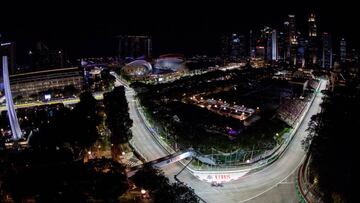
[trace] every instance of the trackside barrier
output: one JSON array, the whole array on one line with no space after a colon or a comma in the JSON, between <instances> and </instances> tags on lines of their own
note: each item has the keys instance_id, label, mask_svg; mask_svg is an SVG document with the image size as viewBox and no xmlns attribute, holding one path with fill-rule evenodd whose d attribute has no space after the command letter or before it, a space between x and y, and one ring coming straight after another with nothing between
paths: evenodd
<instances>
[{"instance_id":1,"label":"trackside barrier","mask_svg":"<svg viewBox=\"0 0 360 203\"><path fill-rule=\"evenodd\" d=\"M295 187L296 193L300 203L308 203L308 201L307 201L305 196L302 190L300 185L299 180L300 176L299 178L301 171L302 166L303 168L303 164L298 171L298 175L294 177L295 181Z\"/></svg>"}]
</instances>

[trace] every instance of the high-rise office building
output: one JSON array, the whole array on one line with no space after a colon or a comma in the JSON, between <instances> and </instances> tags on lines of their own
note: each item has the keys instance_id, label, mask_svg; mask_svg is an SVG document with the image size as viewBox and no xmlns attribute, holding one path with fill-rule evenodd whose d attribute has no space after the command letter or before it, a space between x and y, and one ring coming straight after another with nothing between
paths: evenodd
<instances>
[{"instance_id":1,"label":"high-rise office building","mask_svg":"<svg viewBox=\"0 0 360 203\"><path fill-rule=\"evenodd\" d=\"M306 62L307 66L312 67L313 67L318 64L319 57L319 48L318 50L319 44L320 44L318 39L317 34L316 18L315 14L311 13L308 18L308 40L307 53Z\"/></svg>"},{"instance_id":2,"label":"high-rise office building","mask_svg":"<svg viewBox=\"0 0 360 203\"><path fill-rule=\"evenodd\" d=\"M297 51L297 47L298 43L297 39L296 24L295 15L288 15L288 34L290 45L289 56L290 64L292 65L296 65Z\"/></svg>"},{"instance_id":3,"label":"high-rise office building","mask_svg":"<svg viewBox=\"0 0 360 203\"><path fill-rule=\"evenodd\" d=\"M264 60L266 56L266 51L265 47L261 45L257 45L256 47L255 58Z\"/></svg>"},{"instance_id":4,"label":"high-rise office building","mask_svg":"<svg viewBox=\"0 0 360 203\"><path fill-rule=\"evenodd\" d=\"M321 67L325 69L331 69L333 64L333 58L332 43L331 36L329 33L325 32L322 35L322 60Z\"/></svg>"},{"instance_id":5,"label":"high-rise office building","mask_svg":"<svg viewBox=\"0 0 360 203\"><path fill-rule=\"evenodd\" d=\"M279 60L285 61L287 57L286 58L287 54L287 37L285 33L283 32L278 32L278 56Z\"/></svg>"},{"instance_id":6,"label":"high-rise office building","mask_svg":"<svg viewBox=\"0 0 360 203\"><path fill-rule=\"evenodd\" d=\"M277 31L274 29L271 30L268 26L264 33L267 38L267 44L266 55L266 59L269 61L274 61L278 60L278 38Z\"/></svg>"},{"instance_id":7,"label":"high-rise office building","mask_svg":"<svg viewBox=\"0 0 360 203\"><path fill-rule=\"evenodd\" d=\"M266 26L264 28L260 30L260 34L256 41L256 58L260 59L264 59L268 61L271 61L272 59L272 30L270 27Z\"/></svg>"},{"instance_id":8,"label":"high-rise office building","mask_svg":"<svg viewBox=\"0 0 360 203\"><path fill-rule=\"evenodd\" d=\"M152 40L150 36L118 36L118 53L119 57L124 59L124 58L128 57L135 58L151 58L152 46Z\"/></svg>"},{"instance_id":9,"label":"high-rise office building","mask_svg":"<svg viewBox=\"0 0 360 203\"><path fill-rule=\"evenodd\" d=\"M296 28L296 22L295 15L288 15L289 29L289 36L293 43L293 41L296 41L296 35L297 37Z\"/></svg>"},{"instance_id":10,"label":"high-rise office building","mask_svg":"<svg viewBox=\"0 0 360 203\"><path fill-rule=\"evenodd\" d=\"M230 57L236 59L241 59L245 58L247 54L246 53L246 44L245 35L237 34L233 33L230 42Z\"/></svg>"},{"instance_id":11,"label":"high-rise office building","mask_svg":"<svg viewBox=\"0 0 360 203\"><path fill-rule=\"evenodd\" d=\"M298 38L297 55L296 63L297 67L305 68L305 64L306 60L305 57L308 41L306 40L305 39L301 33L298 33Z\"/></svg>"},{"instance_id":12,"label":"high-rise office building","mask_svg":"<svg viewBox=\"0 0 360 203\"><path fill-rule=\"evenodd\" d=\"M232 35L227 35L223 36L222 43L222 53L223 57L232 60L230 61L235 61L245 59L248 55L247 49L246 46L246 39L245 35L234 33L230 34Z\"/></svg>"},{"instance_id":13,"label":"high-rise office building","mask_svg":"<svg viewBox=\"0 0 360 203\"><path fill-rule=\"evenodd\" d=\"M289 62L290 60L290 54L291 46L289 34L289 23L290 22L286 21L284 23L284 30L283 34L284 38L284 60Z\"/></svg>"},{"instance_id":14,"label":"high-rise office building","mask_svg":"<svg viewBox=\"0 0 360 203\"><path fill-rule=\"evenodd\" d=\"M272 30L272 34L271 38L272 44L272 60L278 60L278 37L277 32L274 28L274 30Z\"/></svg>"},{"instance_id":15,"label":"high-rise office building","mask_svg":"<svg viewBox=\"0 0 360 203\"><path fill-rule=\"evenodd\" d=\"M309 38L314 37L318 36L317 35L317 30L315 14L311 13L308 18L309 32L308 30L309 34Z\"/></svg>"},{"instance_id":16,"label":"high-rise office building","mask_svg":"<svg viewBox=\"0 0 360 203\"><path fill-rule=\"evenodd\" d=\"M249 54L250 58L255 58L256 48L256 36L254 32L252 31L254 30L250 30L249 35Z\"/></svg>"},{"instance_id":17,"label":"high-rise office building","mask_svg":"<svg viewBox=\"0 0 360 203\"><path fill-rule=\"evenodd\" d=\"M343 64L344 63L346 62L347 52L346 46L346 42L344 38L342 38L340 42L340 60Z\"/></svg>"}]
</instances>

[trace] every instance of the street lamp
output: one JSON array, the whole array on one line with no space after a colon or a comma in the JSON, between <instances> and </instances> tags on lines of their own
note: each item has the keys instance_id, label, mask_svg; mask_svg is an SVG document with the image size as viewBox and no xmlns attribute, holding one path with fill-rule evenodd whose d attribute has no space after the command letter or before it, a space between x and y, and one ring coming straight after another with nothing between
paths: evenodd
<instances>
[{"instance_id":1,"label":"street lamp","mask_svg":"<svg viewBox=\"0 0 360 203\"><path fill-rule=\"evenodd\" d=\"M149 198L147 191L145 189L141 189L140 194L141 192L141 196L144 200L145 199Z\"/></svg>"}]
</instances>

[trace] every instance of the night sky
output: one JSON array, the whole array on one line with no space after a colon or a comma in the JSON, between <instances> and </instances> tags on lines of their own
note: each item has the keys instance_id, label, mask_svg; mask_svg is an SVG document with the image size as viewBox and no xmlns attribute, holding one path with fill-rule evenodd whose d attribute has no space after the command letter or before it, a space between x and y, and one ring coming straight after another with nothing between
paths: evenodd
<instances>
[{"instance_id":1,"label":"night sky","mask_svg":"<svg viewBox=\"0 0 360 203\"><path fill-rule=\"evenodd\" d=\"M342 36L348 39L348 44L352 47L356 48L360 47L360 34L357 28L357 21L360 17L357 5L353 2L346 0L339 1L335 3L323 0L271 1L236 1L215 1L218 3L210 3L206 1L198 2L192 1L169 1L154 4L138 2L128 3L121 1L110 3L102 3L94 4L89 2L84 2L80 5L63 1L35 5L29 3L20 7L15 3L0 11L0 21L1 25L0 32L4 38L15 41L17 45L17 51L19 55L33 45L35 41L42 40L52 48L64 49L71 57L113 55L116 49L115 36L119 34L149 34L153 36L153 46L155 55L172 52L190 54L200 53L213 55L219 52L219 38L222 33L235 32L247 33L249 29L255 29L265 25L279 29L289 13L296 14L297 25L300 31L307 32L307 14L313 10L317 15L317 22L319 31L327 31L333 34L334 44Z\"/></svg>"}]
</instances>

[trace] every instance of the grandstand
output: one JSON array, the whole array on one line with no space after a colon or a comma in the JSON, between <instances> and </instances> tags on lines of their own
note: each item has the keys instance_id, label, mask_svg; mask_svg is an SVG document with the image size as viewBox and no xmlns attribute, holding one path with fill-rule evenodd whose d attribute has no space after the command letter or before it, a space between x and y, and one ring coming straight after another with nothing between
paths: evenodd
<instances>
[{"instance_id":1,"label":"grandstand","mask_svg":"<svg viewBox=\"0 0 360 203\"><path fill-rule=\"evenodd\" d=\"M319 83L319 80L315 79L310 79L309 81L308 79L307 88L309 89L313 89L314 90L318 87Z\"/></svg>"},{"instance_id":2,"label":"grandstand","mask_svg":"<svg viewBox=\"0 0 360 203\"><path fill-rule=\"evenodd\" d=\"M280 105L278 109L278 117L283 121L289 125L292 126L294 126L297 120L300 116L304 109L306 105L306 101L301 100L296 98L283 98Z\"/></svg>"},{"instance_id":3,"label":"grandstand","mask_svg":"<svg viewBox=\"0 0 360 203\"><path fill-rule=\"evenodd\" d=\"M282 97L280 101L280 105L277 111L277 115L280 119L286 123L291 126L294 126L298 118L299 118L305 107L307 102L307 99L292 98L288 96L284 96L286 97ZM314 90L318 87L319 83L319 80L315 79L310 79L305 82L304 87L305 88L309 90ZM305 98L306 97L310 95L305 94Z\"/></svg>"}]
</instances>

